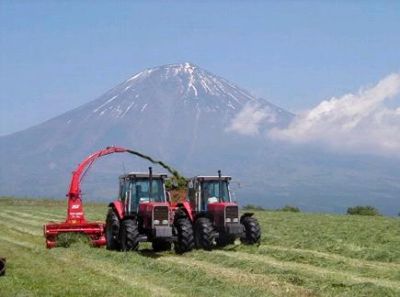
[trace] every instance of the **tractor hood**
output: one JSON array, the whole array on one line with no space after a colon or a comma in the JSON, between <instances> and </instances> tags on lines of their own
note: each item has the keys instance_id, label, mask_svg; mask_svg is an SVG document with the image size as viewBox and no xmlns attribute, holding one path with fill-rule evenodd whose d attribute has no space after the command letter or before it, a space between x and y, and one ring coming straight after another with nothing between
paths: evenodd
<instances>
[{"instance_id":1,"label":"tractor hood","mask_svg":"<svg viewBox=\"0 0 400 297\"><path fill-rule=\"evenodd\" d=\"M156 225L163 225L170 226L170 221L169 204L166 202L143 202L139 204L139 216L143 219L144 227L150 229L151 229Z\"/></svg>"},{"instance_id":2,"label":"tractor hood","mask_svg":"<svg viewBox=\"0 0 400 297\"><path fill-rule=\"evenodd\" d=\"M228 219L229 219L229 223L234 221L232 220L237 219L238 219L239 215L238 208L238 204L233 202L218 202L214 203L209 203L208 206L208 210L211 215L212 215L214 222L215 226L222 226L226 224L227 220Z\"/></svg>"}]
</instances>

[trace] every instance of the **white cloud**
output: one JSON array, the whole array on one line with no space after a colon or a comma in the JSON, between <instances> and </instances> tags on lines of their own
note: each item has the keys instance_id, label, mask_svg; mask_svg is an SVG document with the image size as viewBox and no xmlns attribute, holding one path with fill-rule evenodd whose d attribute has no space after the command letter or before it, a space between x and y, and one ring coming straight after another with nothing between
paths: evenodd
<instances>
[{"instance_id":1,"label":"white cloud","mask_svg":"<svg viewBox=\"0 0 400 297\"><path fill-rule=\"evenodd\" d=\"M257 104L251 103L247 103L243 108L232 120L229 126L226 130L229 131L233 131L243 135L256 135L260 133L260 127L263 122L273 123L276 121L275 115L266 107L261 107Z\"/></svg>"},{"instance_id":2,"label":"white cloud","mask_svg":"<svg viewBox=\"0 0 400 297\"><path fill-rule=\"evenodd\" d=\"M382 154L400 154L400 108L391 108L386 105L387 100L393 98L400 93L400 73L395 73L386 77L370 88L362 89L357 94L347 94L339 98L334 98L322 102L314 108L301 114L295 118L288 128L284 129L280 129L276 128L270 131L269 136L278 139L299 143L309 143L324 144L336 150L342 150Z\"/></svg>"}]
</instances>

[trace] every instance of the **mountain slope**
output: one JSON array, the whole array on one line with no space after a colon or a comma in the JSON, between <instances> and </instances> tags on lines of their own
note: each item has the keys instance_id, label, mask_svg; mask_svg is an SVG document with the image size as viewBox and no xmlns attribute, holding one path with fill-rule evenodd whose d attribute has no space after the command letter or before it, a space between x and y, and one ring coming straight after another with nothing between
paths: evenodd
<instances>
[{"instance_id":1,"label":"mountain slope","mask_svg":"<svg viewBox=\"0 0 400 297\"><path fill-rule=\"evenodd\" d=\"M399 164L386 159L355 156L340 156L315 149L294 147L266 139L265 134L269 128L286 126L293 118L292 114L262 99L257 98L239 87L193 64L183 63L166 65L148 69L134 75L95 100L32 128L8 136L0 137L1 168L0 177L0 195L61 196L66 192L71 172L77 164L90 153L106 146L117 145L133 148L167 162L189 176L197 174L211 174L220 169L234 177L241 184L233 183L241 203L250 202L275 207L290 202L308 210L341 211L356 203L368 203L382 207L385 212L396 211L400 177L396 170ZM127 156L111 156L99 161L85 180L84 189L88 199L107 199L116 193L118 175L125 171L145 170L149 164ZM256 123L249 123L245 114L236 128L247 127L247 134L242 134L232 128L232 122L245 111L256 113L261 110Z\"/></svg>"},{"instance_id":2,"label":"mountain slope","mask_svg":"<svg viewBox=\"0 0 400 297\"><path fill-rule=\"evenodd\" d=\"M1 194L14 195L36 195L52 196L64 193L69 177L69 173L79 161L91 152L110 145L123 145L135 148L170 162L178 168L191 167L192 160L205 154L205 150L216 148L220 143L223 147L229 138L225 130L234 116L247 104L256 104L276 113L276 124L283 125L289 122L293 115L261 99L257 99L233 84L190 63L167 65L149 69L136 74L95 100L32 128L0 138L0 146L3 165L0 178ZM139 162L133 162L130 167L129 161L125 161L133 171ZM114 171L122 171L120 167ZM105 171L109 170L105 164Z\"/></svg>"}]
</instances>

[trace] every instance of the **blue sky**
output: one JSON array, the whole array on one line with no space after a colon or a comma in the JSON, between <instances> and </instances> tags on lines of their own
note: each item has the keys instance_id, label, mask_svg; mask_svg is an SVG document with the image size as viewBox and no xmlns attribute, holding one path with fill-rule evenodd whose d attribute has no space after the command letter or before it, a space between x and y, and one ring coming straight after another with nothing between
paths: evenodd
<instances>
[{"instance_id":1,"label":"blue sky","mask_svg":"<svg viewBox=\"0 0 400 297\"><path fill-rule=\"evenodd\" d=\"M171 1L158 2L110 1L12 1L1 0L0 8L0 135L11 133L39 123L96 98L108 89L144 68L165 64L189 61L228 79L247 89L253 93L287 109L295 112L316 106L322 100L373 85L388 74L400 71L400 1L271 1L204 1L200 3Z\"/></svg>"}]
</instances>

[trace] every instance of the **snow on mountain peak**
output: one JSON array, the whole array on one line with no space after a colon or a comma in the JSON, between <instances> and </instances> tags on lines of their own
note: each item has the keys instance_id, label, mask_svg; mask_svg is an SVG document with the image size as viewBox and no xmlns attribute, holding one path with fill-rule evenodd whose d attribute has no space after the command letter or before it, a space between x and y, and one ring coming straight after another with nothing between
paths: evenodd
<instances>
[{"instance_id":1,"label":"snow on mountain peak","mask_svg":"<svg viewBox=\"0 0 400 297\"><path fill-rule=\"evenodd\" d=\"M119 118L124 117L129 114L149 113L162 106L165 108L187 108L196 114L200 112L211 113L216 112L232 116L237 113L248 103L255 103L268 104L265 100L258 99L245 90L226 80L190 62L171 64L146 69L135 74L118 86L114 88L98 99L92 109L92 113L101 116L109 115L114 118Z\"/></svg>"}]
</instances>

